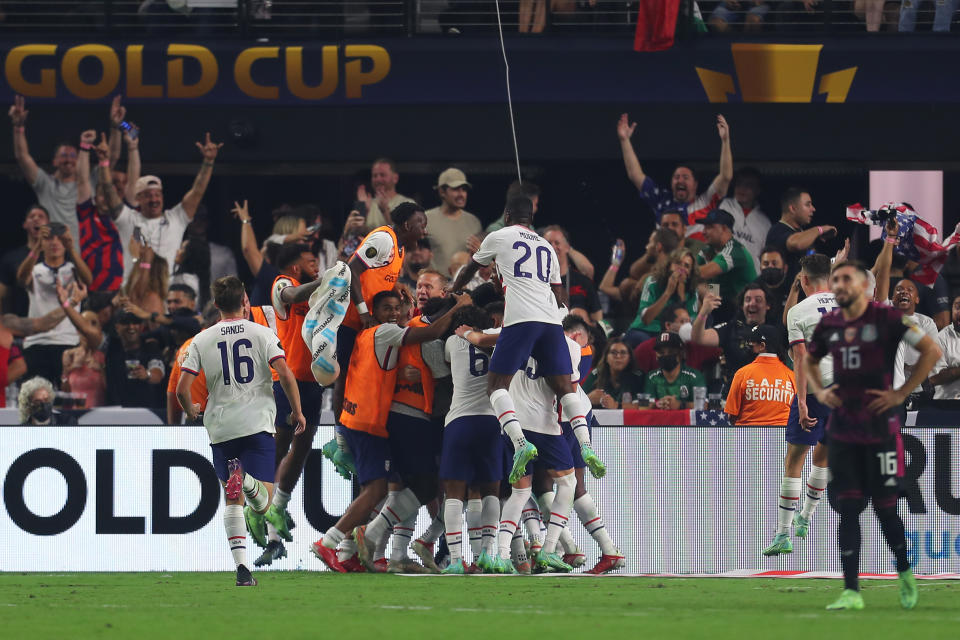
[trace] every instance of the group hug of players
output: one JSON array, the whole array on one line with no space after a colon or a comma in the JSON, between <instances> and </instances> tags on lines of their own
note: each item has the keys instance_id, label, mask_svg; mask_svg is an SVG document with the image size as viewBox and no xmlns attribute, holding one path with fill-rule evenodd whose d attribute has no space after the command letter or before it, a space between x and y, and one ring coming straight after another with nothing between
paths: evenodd
<instances>
[{"instance_id":1,"label":"group hug of players","mask_svg":"<svg viewBox=\"0 0 960 640\"><path fill-rule=\"evenodd\" d=\"M314 282L301 285L296 268L276 278L273 296L279 342L241 340L229 325L252 314L247 307L212 290L224 321L199 334L187 350L176 394L190 419L200 411L188 395L193 376L204 370L210 398L203 416L213 447L214 465L227 493L225 524L240 586L256 584L245 561L245 529L265 549L258 566L286 555L281 540L292 540L286 506L311 448L323 385L336 384L335 407L343 402L335 439L323 448L343 476L356 476L362 490L340 519L311 549L332 571L437 571L432 544L445 534L450 558L446 573L566 571L585 562L565 526L574 508L603 553L592 573L604 573L624 565L582 480L585 467L598 479L606 470L590 445L589 402L576 383L589 352L587 327L574 317L563 318L559 268L553 248L534 231L532 204L522 196L506 203L506 227L489 235L449 289L458 292L481 267L495 263L506 294L502 326L495 330L492 318L461 293L399 326L403 301L394 288L406 249L426 235L426 215L414 204L401 205L391 213L392 223L368 234L347 267L340 263ZM819 309L820 320L800 329L805 347L806 419L801 426L808 444L828 443L829 482L840 513L839 540L846 589L828 609L859 609L860 514L871 499L885 537L896 558L902 606L913 608L918 592L907 558L903 523L896 510L904 464L898 412L906 393L928 374L939 356L939 348L893 309L868 300L869 272L856 261L833 265L828 284L839 310ZM893 359L902 339L922 354L902 389L891 390ZM453 397L442 427L433 419L434 379L448 372L453 382ZM418 509L432 506L434 517L428 530L411 544ZM780 504L788 532L797 501L784 489ZM768 555L786 552L789 544L780 528ZM466 563L462 535L465 517L474 562ZM838 384L823 383L829 357ZM241 393L240 384L259 387L259 394ZM810 524L801 518L793 522L801 535ZM262 401L272 385L276 403ZM255 416L270 413L269 429ZM388 561L385 547L392 532L393 547ZM410 545L423 564L408 559Z\"/></svg>"}]
</instances>

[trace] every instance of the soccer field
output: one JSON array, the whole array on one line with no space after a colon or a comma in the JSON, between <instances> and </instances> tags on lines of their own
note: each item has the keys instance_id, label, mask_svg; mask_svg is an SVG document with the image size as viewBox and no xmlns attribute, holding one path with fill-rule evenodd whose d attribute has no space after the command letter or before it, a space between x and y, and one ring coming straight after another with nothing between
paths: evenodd
<instances>
[{"instance_id":1,"label":"soccer field","mask_svg":"<svg viewBox=\"0 0 960 640\"><path fill-rule=\"evenodd\" d=\"M173 638L201 633L206 637L448 638L491 638L491 633L510 632L528 637L626 638L631 637L749 638L776 633L784 637L876 637L955 638L960 618L960 581L920 581L920 603L913 612L900 610L895 580L868 580L862 585L867 608L859 612L828 613L823 607L838 595L842 586L838 580L495 577L412 577L381 575L338 575L310 572L263 573L258 588L234 588L232 573L47 574L0 574L0 620L3 638Z\"/></svg>"}]
</instances>

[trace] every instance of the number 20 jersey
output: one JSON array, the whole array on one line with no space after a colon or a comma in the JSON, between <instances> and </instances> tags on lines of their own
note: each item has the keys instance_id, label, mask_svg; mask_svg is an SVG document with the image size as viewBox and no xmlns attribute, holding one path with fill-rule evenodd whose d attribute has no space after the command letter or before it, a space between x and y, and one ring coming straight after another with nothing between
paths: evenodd
<instances>
[{"instance_id":1,"label":"number 20 jersey","mask_svg":"<svg viewBox=\"0 0 960 640\"><path fill-rule=\"evenodd\" d=\"M271 364L285 355L277 337L270 329L250 321L240 319L219 322L196 335L188 348L181 370L195 373L204 370L209 396L203 420L212 444L235 439L263 431L273 434L276 409L273 393Z\"/></svg>"},{"instance_id":2,"label":"number 20 jersey","mask_svg":"<svg viewBox=\"0 0 960 640\"><path fill-rule=\"evenodd\" d=\"M862 316L848 322L839 309L824 315L817 326L808 345L808 351L817 361L829 354L833 356L834 390L843 404L833 411L827 426L827 432L831 438L846 442L868 444L884 443L899 430L898 407L878 416L867 408L875 396L866 393L868 389L887 390L892 388L894 360L901 338L913 347L925 336L919 329L905 321L903 314L894 308L870 302Z\"/></svg>"},{"instance_id":3,"label":"number 20 jersey","mask_svg":"<svg viewBox=\"0 0 960 640\"><path fill-rule=\"evenodd\" d=\"M472 259L482 266L487 266L494 260L505 289L505 308L503 322L504 327L524 322L538 322L557 325L561 324L560 313L550 285L561 285L561 277L558 260L552 246L534 231L521 225L514 225L496 231L486 236Z\"/></svg>"}]
</instances>

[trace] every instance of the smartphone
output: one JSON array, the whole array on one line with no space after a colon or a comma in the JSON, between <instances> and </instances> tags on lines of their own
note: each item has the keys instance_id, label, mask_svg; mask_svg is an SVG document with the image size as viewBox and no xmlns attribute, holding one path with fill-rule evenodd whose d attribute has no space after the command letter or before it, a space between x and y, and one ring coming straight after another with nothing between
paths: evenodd
<instances>
[{"instance_id":1,"label":"smartphone","mask_svg":"<svg viewBox=\"0 0 960 640\"><path fill-rule=\"evenodd\" d=\"M140 244L145 246L147 243L141 231L140 227L136 226L134 229L133 236L136 241Z\"/></svg>"},{"instance_id":2,"label":"smartphone","mask_svg":"<svg viewBox=\"0 0 960 640\"><path fill-rule=\"evenodd\" d=\"M122 121L119 125L121 129L127 132L131 139L137 140L139 129L126 121Z\"/></svg>"},{"instance_id":3,"label":"smartphone","mask_svg":"<svg viewBox=\"0 0 960 640\"><path fill-rule=\"evenodd\" d=\"M367 218L368 210L366 204L362 201L357 200L353 203L351 211L357 211L362 217Z\"/></svg>"},{"instance_id":4,"label":"smartphone","mask_svg":"<svg viewBox=\"0 0 960 640\"><path fill-rule=\"evenodd\" d=\"M67 228L63 223L55 222L50 222L49 225L51 235L56 236L61 236L66 232Z\"/></svg>"},{"instance_id":5,"label":"smartphone","mask_svg":"<svg viewBox=\"0 0 960 640\"><path fill-rule=\"evenodd\" d=\"M322 224L321 223L317 223L306 228L306 234L311 235L317 232L321 229Z\"/></svg>"},{"instance_id":6,"label":"smartphone","mask_svg":"<svg viewBox=\"0 0 960 640\"><path fill-rule=\"evenodd\" d=\"M707 283L707 290L712 294L718 297L720 296L720 285L715 283Z\"/></svg>"}]
</instances>

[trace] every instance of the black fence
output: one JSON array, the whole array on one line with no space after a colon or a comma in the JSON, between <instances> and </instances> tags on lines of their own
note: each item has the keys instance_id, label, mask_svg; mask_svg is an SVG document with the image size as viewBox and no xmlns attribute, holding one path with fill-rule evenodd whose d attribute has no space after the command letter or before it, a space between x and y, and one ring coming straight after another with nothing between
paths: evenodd
<instances>
[{"instance_id":1,"label":"black fence","mask_svg":"<svg viewBox=\"0 0 960 640\"><path fill-rule=\"evenodd\" d=\"M176 35L231 36L276 38L312 34L344 36L383 35L457 34L491 32L502 26L505 35L610 33L628 36L635 30L640 1L576 0L335 0L30 0L21 2L0 0L0 32L6 36L40 34L101 34L111 36ZM816 34L843 31L943 31L949 29L958 0L905 0L905 9L899 1L861 0L682 0L677 30L682 37L695 37L699 34L770 33Z\"/></svg>"}]
</instances>

